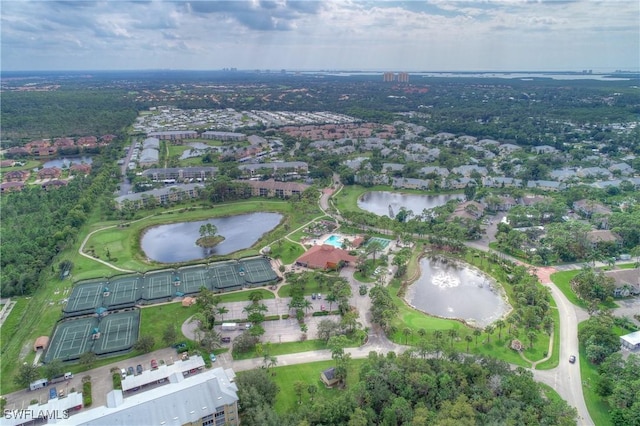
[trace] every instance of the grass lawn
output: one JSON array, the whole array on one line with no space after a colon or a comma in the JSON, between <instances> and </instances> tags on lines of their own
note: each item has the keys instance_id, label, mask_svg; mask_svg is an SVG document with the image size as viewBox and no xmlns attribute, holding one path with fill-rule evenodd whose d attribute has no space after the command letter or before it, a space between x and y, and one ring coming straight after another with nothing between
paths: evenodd
<instances>
[{"instance_id":1,"label":"grass lawn","mask_svg":"<svg viewBox=\"0 0 640 426\"><path fill-rule=\"evenodd\" d=\"M315 340L310 340L294 342L272 343L262 344L262 346L252 351L240 353L235 353L233 357L236 360L250 359L255 358L262 357L264 353L268 353L271 356L275 356L294 353L328 349L327 345L322 340L314 339Z\"/></svg>"},{"instance_id":2,"label":"grass lawn","mask_svg":"<svg viewBox=\"0 0 640 426\"><path fill-rule=\"evenodd\" d=\"M281 239L276 242L270 246L271 250L270 256L276 259L280 259L284 265L288 265L294 263L294 261L304 253L303 247L296 243L289 241Z\"/></svg>"},{"instance_id":3,"label":"grass lawn","mask_svg":"<svg viewBox=\"0 0 640 426\"><path fill-rule=\"evenodd\" d=\"M317 384L317 389L316 398L329 398L340 394L342 390L334 388L327 388L320 378L320 373L326 369L335 366L335 362L332 360L311 363L280 367L276 367L270 370L276 374L272 377L280 390L276 398L275 411L282 414L286 413L296 411L298 406L298 398L293 389L293 384L297 381L301 381L308 385L311 384ZM347 375L347 387L355 385L359 380L359 370L363 363L367 361L366 359L350 360ZM302 404L311 404L308 393L306 389L302 396Z\"/></svg>"},{"instance_id":4,"label":"grass lawn","mask_svg":"<svg viewBox=\"0 0 640 426\"><path fill-rule=\"evenodd\" d=\"M609 405L596 393L594 388L599 376L597 366L590 363L587 359L586 352L583 344L580 344L579 355L580 365L579 365L583 386L583 392L586 406L594 423L599 426L611 426L612 424L609 414ZM584 324L584 322L578 325L579 331Z\"/></svg>"},{"instance_id":5,"label":"grass lawn","mask_svg":"<svg viewBox=\"0 0 640 426\"><path fill-rule=\"evenodd\" d=\"M141 309L140 327L140 332L139 336L144 336L149 335L154 337L155 341L153 350L157 350L168 346L162 339L163 333L169 324L175 325L177 330L177 341L185 340L185 337L180 330L182 324L190 317L198 312L196 306L187 307L183 307L180 302L165 304L146 307Z\"/></svg>"},{"instance_id":6,"label":"grass lawn","mask_svg":"<svg viewBox=\"0 0 640 426\"><path fill-rule=\"evenodd\" d=\"M561 338L559 325L560 325L559 313L556 306L555 301L552 299L550 300L551 312L553 316L554 324L553 352L551 357L548 360L536 365L536 369L541 370L545 370L552 369L558 366L559 362L559 350L560 342Z\"/></svg>"}]
</instances>

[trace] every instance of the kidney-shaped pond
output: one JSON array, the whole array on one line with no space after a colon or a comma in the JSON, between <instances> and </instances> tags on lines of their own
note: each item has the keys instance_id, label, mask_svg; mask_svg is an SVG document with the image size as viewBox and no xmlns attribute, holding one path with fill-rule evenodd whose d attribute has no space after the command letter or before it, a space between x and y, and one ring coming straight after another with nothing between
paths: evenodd
<instances>
[{"instance_id":1,"label":"kidney-shaped pond","mask_svg":"<svg viewBox=\"0 0 640 426\"><path fill-rule=\"evenodd\" d=\"M385 215L390 217L394 216L399 212L401 207L412 211L415 215L421 214L424 209L431 209L445 204L450 200L463 198L462 194L445 194L431 195L411 194L383 191L373 191L364 193L358 200L357 204L359 208L375 214L379 216Z\"/></svg>"},{"instance_id":2,"label":"kidney-shaped pond","mask_svg":"<svg viewBox=\"0 0 640 426\"><path fill-rule=\"evenodd\" d=\"M214 255L223 255L251 247L266 233L275 228L280 222L282 215L277 213L258 212L201 221L177 223L157 226L147 229L141 240L141 247L147 257L152 260L165 263L174 263L202 259ZM217 235L224 237L224 241L212 248L204 248L195 244L200 237L200 227L209 222L217 227Z\"/></svg>"},{"instance_id":3,"label":"kidney-shaped pond","mask_svg":"<svg viewBox=\"0 0 640 426\"><path fill-rule=\"evenodd\" d=\"M406 295L406 299L409 304L422 311L439 317L460 319L472 325L484 327L505 315L511 308L505 298L502 288L493 280L478 271L465 266L458 265L452 261L423 258L420 262L421 274L417 281L410 286Z\"/></svg>"}]
</instances>

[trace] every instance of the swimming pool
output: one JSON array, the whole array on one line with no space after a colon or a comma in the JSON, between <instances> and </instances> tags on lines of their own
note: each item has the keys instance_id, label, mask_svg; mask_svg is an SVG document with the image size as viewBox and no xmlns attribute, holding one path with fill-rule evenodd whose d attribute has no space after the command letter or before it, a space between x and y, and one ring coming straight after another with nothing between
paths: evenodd
<instances>
[{"instance_id":1,"label":"swimming pool","mask_svg":"<svg viewBox=\"0 0 640 426\"><path fill-rule=\"evenodd\" d=\"M332 235L324 241L324 245L325 244L331 245L338 248L342 248L343 243L341 237L336 235Z\"/></svg>"}]
</instances>

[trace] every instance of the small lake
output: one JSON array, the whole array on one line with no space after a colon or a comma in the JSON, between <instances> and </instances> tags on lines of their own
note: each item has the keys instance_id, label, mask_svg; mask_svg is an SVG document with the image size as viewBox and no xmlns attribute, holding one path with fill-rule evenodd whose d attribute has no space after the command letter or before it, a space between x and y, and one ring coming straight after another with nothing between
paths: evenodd
<instances>
[{"instance_id":1,"label":"small lake","mask_svg":"<svg viewBox=\"0 0 640 426\"><path fill-rule=\"evenodd\" d=\"M50 160L44 163L41 167L47 168L56 167L61 168L68 167L72 164L82 164L80 163L91 164L92 162L92 157L88 156L81 156L77 157L64 157Z\"/></svg>"},{"instance_id":2,"label":"small lake","mask_svg":"<svg viewBox=\"0 0 640 426\"><path fill-rule=\"evenodd\" d=\"M164 263L174 263L202 259L214 255L224 255L251 247L266 233L275 228L281 221L283 215L276 213L259 212L213 219L202 221L176 223L149 228L144 234L141 241L141 247L147 257L152 260ZM196 245L196 241L200 238L199 228L206 223L211 223L217 227L217 233L226 239L213 248L204 248Z\"/></svg>"},{"instance_id":3,"label":"small lake","mask_svg":"<svg viewBox=\"0 0 640 426\"><path fill-rule=\"evenodd\" d=\"M503 295L503 289L489 277L474 269L462 265L458 265L450 261L422 258L420 262L421 274L417 281L410 285L405 298L409 304L422 311L437 317L461 319L471 325L484 327L502 317L510 311L510 306Z\"/></svg>"},{"instance_id":4,"label":"small lake","mask_svg":"<svg viewBox=\"0 0 640 426\"><path fill-rule=\"evenodd\" d=\"M184 159L201 156L205 154L209 150L213 151L217 151L217 148L200 142L191 142L186 144L192 148L188 149L181 154L180 159Z\"/></svg>"},{"instance_id":5,"label":"small lake","mask_svg":"<svg viewBox=\"0 0 640 426\"><path fill-rule=\"evenodd\" d=\"M416 215L420 215L424 209L430 209L444 205L451 200L464 198L464 194L447 194L431 195L411 194L395 192L381 191L374 191L365 193L358 199L357 204L359 208L375 214L379 216L390 216L391 211L395 217L402 207L411 211Z\"/></svg>"}]
</instances>

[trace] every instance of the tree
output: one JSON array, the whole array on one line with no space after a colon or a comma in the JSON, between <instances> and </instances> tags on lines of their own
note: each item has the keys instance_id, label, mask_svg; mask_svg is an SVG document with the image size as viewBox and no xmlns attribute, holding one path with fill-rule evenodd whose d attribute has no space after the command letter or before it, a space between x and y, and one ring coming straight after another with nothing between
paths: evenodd
<instances>
[{"instance_id":1,"label":"tree","mask_svg":"<svg viewBox=\"0 0 640 426\"><path fill-rule=\"evenodd\" d=\"M24 362L20 367L17 374L14 378L14 383L21 387L28 388L31 382L35 381L39 376L39 372L38 367L30 363Z\"/></svg>"},{"instance_id":2,"label":"tree","mask_svg":"<svg viewBox=\"0 0 640 426\"><path fill-rule=\"evenodd\" d=\"M217 232L217 227L211 223L208 223L201 225L199 229L200 236L204 238L211 237L215 236Z\"/></svg>"},{"instance_id":3,"label":"tree","mask_svg":"<svg viewBox=\"0 0 640 426\"><path fill-rule=\"evenodd\" d=\"M534 341L536 341L537 337L537 333L533 330L529 330L527 333L527 337L530 343L530 348L534 347L533 346Z\"/></svg>"},{"instance_id":4,"label":"tree","mask_svg":"<svg viewBox=\"0 0 640 426\"><path fill-rule=\"evenodd\" d=\"M403 334L405 337L405 344L408 344L408 339L410 335L411 337L412 332L411 328L407 327L406 326L403 330Z\"/></svg>"},{"instance_id":5,"label":"tree","mask_svg":"<svg viewBox=\"0 0 640 426\"><path fill-rule=\"evenodd\" d=\"M458 331L455 329L449 329L447 333L450 338L451 348L453 348L453 345L454 341L458 336Z\"/></svg>"},{"instance_id":6,"label":"tree","mask_svg":"<svg viewBox=\"0 0 640 426\"><path fill-rule=\"evenodd\" d=\"M201 346L208 352L211 352L221 347L222 346L221 337L220 333L215 330L208 330L203 333L202 339L200 341Z\"/></svg>"},{"instance_id":7,"label":"tree","mask_svg":"<svg viewBox=\"0 0 640 426\"><path fill-rule=\"evenodd\" d=\"M380 242L374 240L369 242L366 247L366 252L373 255L373 262L375 265L376 258L376 254L382 250L382 246Z\"/></svg>"},{"instance_id":8,"label":"tree","mask_svg":"<svg viewBox=\"0 0 640 426\"><path fill-rule=\"evenodd\" d=\"M57 377L61 376L64 371L64 365L60 359L54 359L45 365L45 370L44 375L50 380Z\"/></svg>"},{"instance_id":9,"label":"tree","mask_svg":"<svg viewBox=\"0 0 640 426\"><path fill-rule=\"evenodd\" d=\"M499 334L498 338L500 341L501 337L501 332L505 325L506 325L504 320L500 319L495 322L495 326L498 328Z\"/></svg>"},{"instance_id":10,"label":"tree","mask_svg":"<svg viewBox=\"0 0 640 426\"><path fill-rule=\"evenodd\" d=\"M155 344L155 340L153 336L149 335L145 335L147 336L141 336L138 340L134 345L134 349L139 350L145 353L148 353L152 351Z\"/></svg>"},{"instance_id":11,"label":"tree","mask_svg":"<svg viewBox=\"0 0 640 426\"><path fill-rule=\"evenodd\" d=\"M86 352L81 355L79 361L80 364L86 367L90 367L94 364L97 359L97 355L93 352L89 351L91 352Z\"/></svg>"},{"instance_id":12,"label":"tree","mask_svg":"<svg viewBox=\"0 0 640 426\"><path fill-rule=\"evenodd\" d=\"M487 334L487 343L490 343L490 337L493 333L495 330L495 329L492 325L488 325L485 327L485 331Z\"/></svg>"},{"instance_id":13,"label":"tree","mask_svg":"<svg viewBox=\"0 0 640 426\"><path fill-rule=\"evenodd\" d=\"M221 316L221 320L224 321L224 314L228 313L229 311L229 309L228 308L224 306L221 306L217 308L217 313Z\"/></svg>"},{"instance_id":14,"label":"tree","mask_svg":"<svg viewBox=\"0 0 640 426\"><path fill-rule=\"evenodd\" d=\"M313 401L315 393L316 394L318 390L318 389L317 385L314 383L308 384L307 391L310 397L310 400Z\"/></svg>"},{"instance_id":15,"label":"tree","mask_svg":"<svg viewBox=\"0 0 640 426\"><path fill-rule=\"evenodd\" d=\"M473 341L473 337L472 336L467 334L466 336L465 334L465 340L467 343L467 353L469 353L469 343Z\"/></svg>"},{"instance_id":16,"label":"tree","mask_svg":"<svg viewBox=\"0 0 640 426\"><path fill-rule=\"evenodd\" d=\"M467 184L464 189L465 199L468 201L472 201L474 198L477 190L476 185L472 184Z\"/></svg>"},{"instance_id":17,"label":"tree","mask_svg":"<svg viewBox=\"0 0 640 426\"><path fill-rule=\"evenodd\" d=\"M298 397L298 404L302 404L302 396L304 392L305 388L305 383L301 381L295 381L293 384L294 391L295 393Z\"/></svg>"},{"instance_id":18,"label":"tree","mask_svg":"<svg viewBox=\"0 0 640 426\"><path fill-rule=\"evenodd\" d=\"M475 337L475 344L477 348L478 342L478 337L481 336L482 332L482 331L478 329L474 329L473 334Z\"/></svg>"},{"instance_id":19,"label":"tree","mask_svg":"<svg viewBox=\"0 0 640 426\"><path fill-rule=\"evenodd\" d=\"M176 342L177 338L177 332L175 324L171 323L169 323L165 329L163 333L163 342L169 346L173 345Z\"/></svg>"}]
</instances>

